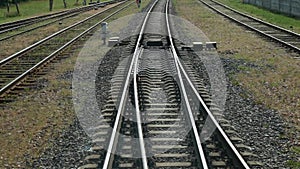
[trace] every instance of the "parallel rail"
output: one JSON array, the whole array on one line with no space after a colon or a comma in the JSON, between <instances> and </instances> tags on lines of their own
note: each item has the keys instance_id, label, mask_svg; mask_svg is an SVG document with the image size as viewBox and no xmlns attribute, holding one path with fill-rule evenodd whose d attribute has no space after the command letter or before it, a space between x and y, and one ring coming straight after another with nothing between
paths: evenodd
<instances>
[{"instance_id":1,"label":"parallel rail","mask_svg":"<svg viewBox=\"0 0 300 169\"><path fill-rule=\"evenodd\" d=\"M168 11L166 14L167 25L168 27L168 34L170 39L172 52L173 52L174 58L176 60L179 74L180 77L180 71L182 71L184 75L184 77L187 79L190 89L191 87L194 93L197 97L199 102L200 102L202 107L204 107L205 111L204 111L212 121L214 126L216 126L218 134L222 140L222 144L226 147L226 151L230 154L233 159L235 166L237 166L240 168L244 168L248 169L250 168L244 159L233 144L213 115L196 89L194 85L191 81L180 60L179 60L178 56L173 40L170 25L169 27ZM193 117L193 113L189 112L191 118ZM193 129L197 130L196 126L193 125ZM183 88L184 86L185 85L181 81ZM186 99L184 100L188 100L186 95ZM205 158L203 157L201 156L201 158ZM182 81L182 78L180 78L181 80ZM197 133L199 136L198 132ZM203 155L204 157L204 152Z\"/></svg>"},{"instance_id":2,"label":"parallel rail","mask_svg":"<svg viewBox=\"0 0 300 169\"><path fill-rule=\"evenodd\" d=\"M99 3L82 7L69 10L41 16L26 19L8 23L2 24L0 26L0 41L2 41L24 34L42 27L44 27L62 20L68 18L73 17L79 14L95 8L96 7L100 6L104 6L113 2L114 1L106 1L108 2Z\"/></svg>"},{"instance_id":3,"label":"parallel rail","mask_svg":"<svg viewBox=\"0 0 300 169\"><path fill-rule=\"evenodd\" d=\"M200 168L207 169L213 167L223 167L244 168L249 169L250 167L224 131L199 94L186 71L185 67L179 59L169 23L168 8L169 10L169 0L163 1L156 1L152 4L143 21L134 48L134 53L129 59L127 68L121 70L126 70L123 85L116 84L120 90L121 96L120 100L116 99L110 100L105 109L101 111L103 118L99 119L100 123L106 123L90 130L97 132L93 135L96 145L95 149L96 153L86 157L87 164L81 167L82 169L87 168L101 168L105 169L122 167L131 168L156 168L167 167L176 168ZM200 138L198 120L195 119L195 115L202 118L207 117L211 120L216 128L214 134L216 140L210 140L210 146L206 145L205 141ZM165 20L166 28L168 36L154 35L145 31L146 27L149 28L154 25L151 20L155 22ZM155 7L160 8L159 3L166 2L163 8L165 12L165 17L159 18L152 18L152 13ZM209 150L213 146L223 146L218 151L222 152L220 156L215 159L213 156L209 156ZM148 44L154 36L157 41L157 38L161 38L161 42L153 42L162 45L154 45ZM203 111L196 110L191 106L200 102ZM162 96L156 96L162 92L166 92L166 101L160 101ZM196 95L197 99L191 99L189 89ZM131 133L128 138L119 133ZM113 129L103 129L110 125ZM185 137L180 136L182 133L186 133ZM111 136L106 135L110 130ZM152 27L156 30L160 29L156 27ZM109 108L107 107L116 107L116 109ZM133 108L129 107L133 103ZM97 131L100 127L102 131ZM187 125L191 128L186 129ZM159 26L163 25L161 21ZM115 98L114 95L109 98ZM127 121L124 116L128 117Z\"/></svg>"},{"instance_id":4,"label":"parallel rail","mask_svg":"<svg viewBox=\"0 0 300 169\"><path fill-rule=\"evenodd\" d=\"M56 56L62 51L88 33L93 30L103 22L126 8L133 3L130 3L110 14L101 20L97 20L97 16L99 16L110 10L115 8L127 2L125 1L114 7L109 8L92 16L70 26L43 39L28 47L0 61L0 77L1 83L0 96L4 95L7 92L20 82L27 76L52 59ZM83 27L82 31L74 34L70 37L63 37L61 40L58 36L77 27L81 25L88 26L88 28ZM89 24L87 22L93 19L97 21ZM55 41L59 41L62 40L62 45Z\"/></svg>"},{"instance_id":5,"label":"parallel rail","mask_svg":"<svg viewBox=\"0 0 300 169\"><path fill-rule=\"evenodd\" d=\"M214 0L198 0L216 12L225 17L243 26L247 27L247 28L281 44L299 53L300 53L300 35L294 32L269 23L256 18L238 11L227 6L221 3Z\"/></svg>"},{"instance_id":6,"label":"parallel rail","mask_svg":"<svg viewBox=\"0 0 300 169\"><path fill-rule=\"evenodd\" d=\"M87 10L96 6L99 6L100 4L104 4L112 2L112 1L102 3L89 5L88 6L80 7L72 9L62 11L48 14L39 16L32 17L24 19L11 22L4 23L0 24L0 34L13 29L19 28L26 25L41 21L46 20L53 18L61 17L66 15L78 12L78 11Z\"/></svg>"}]
</instances>

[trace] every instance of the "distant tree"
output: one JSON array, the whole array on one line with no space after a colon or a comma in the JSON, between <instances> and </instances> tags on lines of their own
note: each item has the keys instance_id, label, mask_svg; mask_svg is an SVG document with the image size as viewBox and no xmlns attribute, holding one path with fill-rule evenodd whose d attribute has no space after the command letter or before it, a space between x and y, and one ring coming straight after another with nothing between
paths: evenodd
<instances>
[{"instance_id":1,"label":"distant tree","mask_svg":"<svg viewBox=\"0 0 300 169\"><path fill-rule=\"evenodd\" d=\"M53 7L53 0L49 0L49 11L52 11Z\"/></svg>"},{"instance_id":2,"label":"distant tree","mask_svg":"<svg viewBox=\"0 0 300 169\"><path fill-rule=\"evenodd\" d=\"M14 4L15 4L18 15L20 14L19 5L18 4L18 0L13 0Z\"/></svg>"},{"instance_id":3,"label":"distant tree","mask_svg":"<svg viewBox=\"0 0 300 169\"><path fill-rule=\"evenodd\" d=\"M67 8L67 5L66 0L63 0L64 8Z\"/></svg>"},{"instance_id":4,"label":"distant tree","mask_svg":"<svg viewBox=\"0 0 300 169\"><path fill-rule=\"evenodd\" d=\"M9 2L9 0L7 0L6 7L7 5L7 13L11 12L10 11Z\"/></svg>"},{"instance_id":5,"label":"distant tree","mask_svg":"<svg viewBox=\"0 0 300 169\"><path fill-rule=\"evenodd\" d=\"M75 5L79 5L79 0L76 0Z\"/></svg>"},{"instance_id":6,"label":"distant tree","mask_svg":"<svg viewBox=\"0 0 300 169\"><path fill-rule=\"evenodd\" d=\"M7 13L11 12L10 11L10 3L16 4L15 5L17 11L17 14L20 15L19 4L18 5L18 0L14 0L10 1L11 0L6 0Z\"/></svg>"}]
</instances>

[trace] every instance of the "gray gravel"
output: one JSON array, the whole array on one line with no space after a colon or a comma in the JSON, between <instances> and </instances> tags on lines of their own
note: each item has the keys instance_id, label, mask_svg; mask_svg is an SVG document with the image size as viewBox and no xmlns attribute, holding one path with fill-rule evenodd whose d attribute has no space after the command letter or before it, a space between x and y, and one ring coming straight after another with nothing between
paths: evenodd
<instances>
[{"instance_id":1,"label":"gray gravel","mask_svg":"<svg viewBox=\"0 0 300 169\"><path fill-rule=\"evenodd\" d=\"M288 125L286 121L280 117L278 113L274 110L269 109L262 105L256 103L250 93L246 92L241 86L232 84L228 79L228 83L227 92L228 90L225 113L225 118L230 121L233 126L239 131L240 136L244 139L245 143L253 148L253 152L259 156L262 163L264 163L264 168L287 168L285 163L289 160L292 160L292 156L295 155L288 151L289 147L291 144L288 138L285 136ZM261 69L261 67L251 63L242 60L238 60L226 58L222 58L222 60L227 77L240 71L236 68L240 65L257 69Z\"/></svg>"},{"instance_id":2,"label":"gray gravel","mask_svg":"<svg viewBox=\"0 0 300 169\"><path fill-rule=\"evenodd\" d=\"M28 164L27 168L55 168L59 169L64 168L76 168L82 164L81 160L86 156L91 146L90 142L91 142L90 138L87 136L81 127L77 119L75 121L69 128L62 132L59 138L55 138L49 142L53 145L50 148L46 149L39 159L35 159L32 164Z\"/></svg>"},{"instance_id":3,"label":"gray gravel","mask_svg":"<svg viewBox=\"0 0 300 169\"><path fill-rule=\"evenodd\" d=\"M294 155L287 150L291 144L288 139L284 136L286 127L288 127L287 123L280 117L276 111L268 109L262 105L256 104L252 96L248 93L240 86L233 84L227 79L228 88L227 89L228 92L227 97L225 113L225 118L231 121L231 123L238 131L240 136L244 139L246 144L252 148L254 153L258 155L264 164L264 168L286 168L285 164L287 160L291 160ZM81 128L77 119L69 128L62 132L61 136L49 141L54 145L46 150L39 158L34 160L34 163L27 165L31 168L76 168L82 164L82 160L89 152L91 146L90 139ZM262 69L262 68L254 64L246 62L242 60L224 59L223 57L222 62L227 76L237 73L242 70L236 69L240 65L258 69ZM104 93L105 88L98 93ZM104 100L102 96L98 95L102 100Z\"/></svg>"},{"instance_id":4,"label":"gray gravel","mask_svg":"<svg viewBox=\"0 0 300 169\"><path fill-rule=\"evenodd\" d=\"M267 65L263 67L257 64L238 59L223 58L221 57L222 64L225 72L227 84L227 96L224 114L224 118L230 121L230 123L236 130L242 139L244 144L251 147L252 153L257 154L259 162L263 163L263 168L289 168L286 163L290 160L297 161L295 153L288 151L293 144L287 136L287 132L291 128L287 122L281 117L277 111L270 109L263 105L256 103L253 95L245 90L239 85L228 79L236 74L241 72L246 73L249 68L258 70L269 69L275 69L272 67ZM206 82L210 82L203 68L203 64L199 57L191 57L190 55L189 59L192 64L194 69L204 78ZM205 83L208 88L210 83ZM189 58L188 57L183 59L185 60Z\"/></svg>"},{"instance_id":5,"label":"gray gravel","mask_svg":"<svg viewBox=\"0 0 300 169\"><path fill-rule=\"evenodd\" d=\"M90 154L92 145L92 140L85 132L81 126L78 119L76 118L73 123L66 129L62 132L58 138L53 138L48 142L53 145L43 152L38 159L32 159L29 154L25 159L26 163L26 168L49 168L53 169L72 168L77 168L83 165L84 163L83 159ZM121 46L114 49L119 51L111 51L106 54L102 60L97 73L97 93L96 95L99 107L103 106L108 96L108 91L110 88L110 81L113 74L115 70L119 63L120 55L119 56ZM62 78L66 80L72 80L72 72L67 72L67 73L57 78ZM42 81L37 88L42 88L47 86L47 82Z\"/></svg>"}]
</instances>

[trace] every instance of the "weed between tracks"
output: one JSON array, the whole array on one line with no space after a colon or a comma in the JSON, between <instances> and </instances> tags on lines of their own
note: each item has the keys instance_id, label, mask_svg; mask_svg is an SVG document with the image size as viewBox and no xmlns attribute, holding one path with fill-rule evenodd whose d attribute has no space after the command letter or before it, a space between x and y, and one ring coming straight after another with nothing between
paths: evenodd
<instances>
[{"instance_id":1,"label":"weed between tracks","mask_svg":"<svg viewBox=\"0 0 300 169\"><path fill-rule=\"evenodd\" d=\"M0 127L1 125L0 144L1 147L0 152L0 166L15 167L20 166L24 167L25 165L24 156L28 158L25 160L30 160L30 157L38 157L49 144L48 140L52 139L58 136L61 130L68 126L72 122L75 117L75 114L73 110L71 96L71 79L64 78L60 78L61 75L73 70L74 65L78 51L71 58L66 60L61 63L57 63L54 65L57 69L52 70L47 76L39 78L35 88L42 88L39 90L30 89L23 94L23 98L11 103L7 104L7 106L1 108L0 115Z\"/></svg>"},{"instance_id":2,"label":"weed between tracks","mask_svg":"<svg viewBox=\"0 0 300 169\"><path fill-rule=\"evenodd\" d=\"M56 32L73 24L90 16L109 7L113 6L116 4L112 4L104 8L100 8L97 10L93 10L85 12L74 17L68 18L64 20L63 20L61 25L58 24L58 22L38 29L10 39L4 41L0 41L0 51L1 51L0 55L0 59L4 59L4 58L17 52L24 48L29 46L42 39Z\"/></svg>"},{"instance_id":3,"label":"weed between tracks","mask_svg":"<svg viewBox=\"0 0 300 169\"><path fill-rule=\"evenodd\" d=\"M30 17L44 14L51 13L50 11L49 13L49 1L47 0L32 0L28 2L23 2L19 4L20 14L20 16L16 15L14 16L16 17L8 17L7 15L11 16L12 15L16 13L16 9L14 5L12 3L10 6L10 12L8 15L6 7L1 7L0 10L0 23L8 22L26 18L26 17ZM53 12L61 11L64 10L63 3L63 1L54 1ZM82 5L80 4L75 4L75 0L66 0L68 9L73 8L80 6Z\"/></svg>"},{"instance_id":4,"label":"weed between tracks","mask_svg":"<svg viewBox=\"0 0 300 169\"><path fill-rule=\"evenodd\" d=\"M221 57L226 58L230 58L237 61L241 60L258 66L241 66L234 68L236 73L230 74L230 80L234 83L232 84L240 85L255 97L257 102L277 111L292 125L297 129L289 131L286 135L291 139L297 140L297 134L300 130L300 80L299 76L300 72L300 60L292 58L300 55L292 52L288 51L276 44L269 42L265 39L240 27L218 15L212 12L203 6L198 4L197 0L172 0L176 5L176 9L179 15L193 23L203 31L209 37L211 41L216 41L218 44L218 51ZM296 166L300 164L293 161L289 163Z\"/></svg>"},{"instance_id":5,"label":"weed between tracks","mask_svg":"<svg viewBox=\"0 0 300 169\"><path fill-rule=\"evenodd\" d=\"M66 59L52 65L50 70L46 75L39 78L37 84L31 89L25 91L20 98L13 102L0 107L0 166L4 166L8 168L18 168L16 167L26 168L26 163L31 163L31 160L37 158L50 146L50 142L59 136L61 131L67 128L73 122L76 117L73 107L71 90L72 84L72 74L78 54L81 49L79 48ZM141 11L134 5L128 8L129 10L120 13L118 17L129 15ZM143 4L145 6L151 0L143 1L144 2L148 2Z\"/></svg>"}]
</instances>

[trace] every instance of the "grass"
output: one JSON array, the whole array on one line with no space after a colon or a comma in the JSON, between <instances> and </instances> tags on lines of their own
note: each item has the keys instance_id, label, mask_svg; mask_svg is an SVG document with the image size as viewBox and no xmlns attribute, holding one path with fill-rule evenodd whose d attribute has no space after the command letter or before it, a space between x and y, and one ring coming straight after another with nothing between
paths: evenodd
<instances>
[{"instance_id":1,"label":"grass","mask_svg":"<svg viewBox=\"0 0 300 169\"><path fill-rule=\"evenodd\" d=\"M115 15L107 21L111 21L121 17L129 16L133 16L131 15L138 12L141 12L143 8L147 6L150 2L150 0L143 0L139 9L135 3L134 4L129 6L126 10L124 10L119 13ZM119 28L114 28L117 29Z\"/></svg>"},{"instance_id":2,"label":"grass","mask_svg":"<svg viewBox=\"0 0 300 169\"><path fill-rule=\"evenodd\" d=\"M211 41L216 41L218 44L218 50L220 57L229 58L236 60L242 60L256 65L259 67L251 67L237 66L239 73L230 74L230 80L234 83L232 84L240 85L255 98L258 104L262 104L269 108L277 110L277 111L293 128L288 130L285 134L291 139L295 140L299 139L299 135L295 134L300 132L300 85L299 87L300 81L299 75L300 71L300 60L292 58L300 55L283 48L276 44L269 41L254 33L250 33L243 28L236 25L204 7L197 2L197 0L172 0L177 4L176 9L179 15L193 23L207 35ZM296 164L296 161L291 160L290 163ZM299 156L300 152L295 152Z\"/></svg>"},{"instance_id":3,"label":"grass","mask_svg":"<svg viewBox=\"0 0 300 169\"><path fill-rule=\"evenodd\" d=\"M27 154L33 157L37 157L49 143L47 140L58 136L61 130L69 125L75 117L71 101L71 100L66 99L72 96L70 88L71 84L71 80L58 79L59 75L73 69L73 65L76 60L76 56L61 63L59 63L65 65L53 70L49 76L39 78L47 81L48 87L44 88L39 91L31 89L29 90L25 90L26 97L15 102L9 103L4 109L2 108L0 112L0 134L0 146L2 147L0 150L1 155L0 166L8 166L12 168L16 167L19 165L25 167L25 163L23 156Z\"/></svg>"},{"instance_id":4,"label":"grass","mask_svg":"<svg viewBox=\"0 0 300 169\"><path fill-rule=\"evenodd\" d=\"M49 8L49 0L30 0L32 1L23 2L19 4L20 12L20 16L16 15L16 10L15 6L11 4L10 9L10 13L7 13L7 11L6 7L1 7L0 10L0 23L3 23L17 20L22 19L29 17L50 13ZM55 12L60 11L65 9L63 5L63 1L61 0L59 1L54 1L53 11L51 12ZM76 0L66 0L67 4L67 9L73 8L81 6L81 4L77 5L75 5Z\"/></svg>"},{"instance_id":5,"label":"grass","mask_svg":"<svg viewBox=\"0 0 300 169\"><path fill-rule=\"evenodd\" d=\"M51 24L45 27L40 28L34 31L31 31L13 38L3 41L0 42L0 50L2 51L0 54L0 59L2 59L8 56L13 54L18 51L52 34L79 21L105 9L106 8L99 8L101 9L88 11L70 18L69 18L62 20L62 25L56 24L58 23ZM5 36L7 36L6 33Z\"/></svg>"},{"instance_id":6,"label":"grass","mask_svg":"<svg viewBox=\"0 0 300 169\"><path fill-rule=\"evenodd\" d=\"M287 163L290 168L295 169L299 169L300 167L300 161L295 161L289 160ZM297 154L299 155L300 153L300 146L294 146L296 147L292 147L291 150Z\"/></svg>"},{"instance_id":7,"label":"grass","mask_svg":"<svg viewBox=\"0 0 300 169\"><path fill-rule=\"evenodd\" d=\"M282 14L272 12L268 10L249 4L245 4L240 0L216 0L226 5L238 10L238 11L246 13L256 17L263 20L279 26L293 31L299 33L300 33L300 20L295 18L290 17Z\"/></svg>"},{"instance_id":8,"label":"grass","mask_svg":"<svg viewBox=\"0 0 300 169\"><path fill-rule=\"evenodd\" d=\"M39 81L45 81L46 86L39 89L26 89L23 93L22 97L18 98L15 102L8 103L6 106L0 107L0 166L5 166L5 168L26 168L26 160L34 159L41 155L50 145L50 140L57 138L62 130L68 127L73 121L76 116L72 101L72 79L63 79L61 75L72 72L74 69L74 65L77 60L78 53L80 52L80 48L75 45L73 49L75 50L70 57L57 63L53 64L46 75L39 78ZM123 15L128 15L140 10L134 5L129 8L131 12L124 12ZM63 56L67 54L62 54Z\"/></svg>"},{"instance_id":9,"label":"grass","mask_svg":"<svg viewBox=\"0 0 300 169\"><path fill-rule=\"evenodd\" d=\"M61 26L57 24L53 25L50 25L46 27L40 28L36 31L29 32L25 34L3 41L0 42L0 47L1 51L2 51L0 55L0 59L3 59L8 56L24 48L29 46L29 45L34 43L47 36L61 29ZM71 22L69 23L73 23L75 22Z\"/></svg>"}]
</instances>

